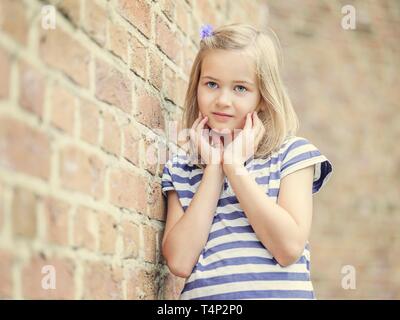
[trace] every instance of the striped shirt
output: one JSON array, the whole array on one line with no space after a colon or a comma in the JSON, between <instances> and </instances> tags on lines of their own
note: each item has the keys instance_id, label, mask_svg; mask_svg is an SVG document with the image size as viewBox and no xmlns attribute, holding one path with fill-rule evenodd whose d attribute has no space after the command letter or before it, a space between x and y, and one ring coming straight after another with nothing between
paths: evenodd
<instances>
[{"instance_id":1,"label":"striped shirt","mask_svg":"<svg viewBox=\"0 0 400 320\"><path fill-rule=\"evenodd\" d=\"M310 275L310 248L308 240L299 260L294 264L284 267L280 266L265 246L260 242L239 203L226 176L224 184L218 201L208 239L190 276L186 279L185 284L180 296L180 300L195 299L207 299L211 300L234 299L316 299ZM281 179L294 171L313 165L314 173L312 193L316 194L328 180L332 172L332 164L317 148L306 139L298 136L292 136L287 138L277 150L264 159L256 159L252 157L244 163L250 174L261 187L267 195L277 202L279 193ZM194 166L184 151L178 151L165 164L162 177L162 194L167 197L167 190L175 190L184 211L187 209L202 179L203 169Z\"/></svg>"}]
</instances>

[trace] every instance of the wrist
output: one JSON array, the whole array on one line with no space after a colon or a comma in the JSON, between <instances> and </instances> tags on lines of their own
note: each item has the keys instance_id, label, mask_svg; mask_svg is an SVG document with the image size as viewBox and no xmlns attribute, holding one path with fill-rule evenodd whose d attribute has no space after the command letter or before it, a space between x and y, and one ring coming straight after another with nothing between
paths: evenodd
<instances>
[{"instance_id":1,"label":"wrist","mask_svg":"<svg viewBox=\"0 0 400 320\"><path fill-rule=\"evenodd\" d=\"M230 158L224 158L222 163L222 167L225 168L239 168L244 166L244 163L240 162L241 161L236 159Z\"/></svg>"},{"instance_id":2,"label":"wrist","mask_svg":"<svg viewBox=\"0 0 400 320\"><path fill-rule=\"evenodd\" d=\"M230 162L226 163L223 163L222 168L225 174L228 175L232 174L242 175L247 173L247 169L245 168L244 164L237 162Z\"/></svg>"},{"instance_id":3,"label":"wrist","mask_svg":"<svg viewBox=\"0 0 400 320\"><path fill-rule=\"evenodd\" d=\"M222 164L208 164L207 166L206 164L205 171L215 173L213 174L220 173L222 174L223 172Z\"/></svg>"}]
</instances>

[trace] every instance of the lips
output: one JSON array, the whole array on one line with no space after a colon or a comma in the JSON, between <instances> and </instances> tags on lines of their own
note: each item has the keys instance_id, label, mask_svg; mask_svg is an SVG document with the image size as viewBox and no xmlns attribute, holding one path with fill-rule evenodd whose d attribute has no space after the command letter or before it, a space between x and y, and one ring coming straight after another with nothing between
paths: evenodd
<instances>
[{"instance_id":1,"label":"lips","mask_svg":"<svg viewBox=\"0 0 400 320\"><path fill-rule=\"evenodd\" d=\"M225 113L216 112L213 112L213 114L223 116L231 117L233 116Z\"/></svg>"}]
</instances>

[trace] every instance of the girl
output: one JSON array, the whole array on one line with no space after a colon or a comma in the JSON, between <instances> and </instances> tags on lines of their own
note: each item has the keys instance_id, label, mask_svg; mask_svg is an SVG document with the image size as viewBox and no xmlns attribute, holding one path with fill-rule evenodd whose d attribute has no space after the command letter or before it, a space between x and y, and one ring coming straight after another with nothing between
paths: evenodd
<instances>
[{"instance_id":1,"label":"girl","mask_svg":"<svg viewBox=\"0 0 400 320\"><path fill-rule=\"evenodd\" d=\"M262 32L249 25L241 24L231 24L214 30L209 26L203 27L199 51L192 66L183 114L184 128L190 128L189 148L178 152L169 159L165 165L162 178L162 192L167 198L167 219L162 244L162 252L172 273L187 279L179 299L315 299L310 274L310 254L308 241L312 217L312 194L317 193L328 180L332 171L332 164L317 148L306 139L295 135L298 128L297 118L279 74L279 43L272 33Z\"/></svg>"}]
</instances>

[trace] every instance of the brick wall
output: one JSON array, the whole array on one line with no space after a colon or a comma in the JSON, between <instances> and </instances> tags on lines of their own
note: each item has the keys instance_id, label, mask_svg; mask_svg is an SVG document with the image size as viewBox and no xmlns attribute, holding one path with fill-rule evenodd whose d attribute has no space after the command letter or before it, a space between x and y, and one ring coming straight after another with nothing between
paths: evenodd
<instances>
[{"instance_id":1,"label":"brick wall","mask_svg":"<svg viewBox=\"0 0 400 320\"><path fill-rule=\"evenodd\" d=\"M234 22L249 22L260 27L270 23L281 39L286 62L284 72L291 96L301 121L300 135L310 138L333 162L335 173L325 190L315 198L312 238L312 274L318 298L400 298L400 279L397 271L400 261L394 253L399 251L398 183L400 156L395 140L399 135L398 95L394 87L398 81L399 51L399 5L394 1L372 2L367 5L352 1L362 18L357 30L343 30L340 25L342 1L306 1L300 6L292 1L219 1L83 0L45 1L0 0L0 298L141 299L176 299L184 282L170 273L159 250L165 222L165 203L161 195L160 183L163 163L152 163L146 155L155 155L154 145L161 151L171 144L169 125L180 118L189 70L198 45L198 31L203 22L219 25ZM341 287L342 265L353 265L357 271L357 290L345 290ZM56 29L43 29L43 6L50 4L56 7ZM56 289L43 289L43 279L48 275L43 266L52 266L56 272Z\"/></svg>"},{"instance_id":2,"label":"brick wall","mask_svg":"<svg viewBox=\"0 0 400 320\"><path fill-rule=\"evenodd\" d=\"M239 2L234 5L224 1L170 1L90 0L40 1L0 0L0 298L36 298L155 299L175 299L179 294L183 281L170 273L160 252L166 210L160 187L163 164L148 161L146 155L156 155L153 146L167 146L167 125L181 116L187 78L199 38L199 27L205 21L213 24L235 18L239 13L243 17L257 6L256 0L251 6ZM42 266L52 265L56 273L56 289L43 290L42 279L50 273L42 272ZM41 9L50 4L56 8L56 29L45 29L42 23L48 12Z\"/></svg>"},{"instance_id":3,"label":"brick wall","mask_svg":"<svg viewBox=\"0 0 400 320\"><path fill-rule=\"evenodd\" d=\"M285 65L285 78L292 100L300 119L300 135L310 138L333 163L335 172L324 190L314 197L313 223L311 237L311 273L317 297L321 299L400 299L399 255L400 249L400 204L399 200L400 150L396 141L400 136L399 91L397 87L399 82L400 50L400 5L398 1L313 1L309 0L294 8L294 1L269 1L270 24L279 35L283 46ZM342 29L341 21L348 11L342 14L341 8L348 3L354 7L356 15L356 30ZM341 286L347 273L343 266L353 266L356 273L356 289L346 289Z\"/></svg>"}]
</instances>

